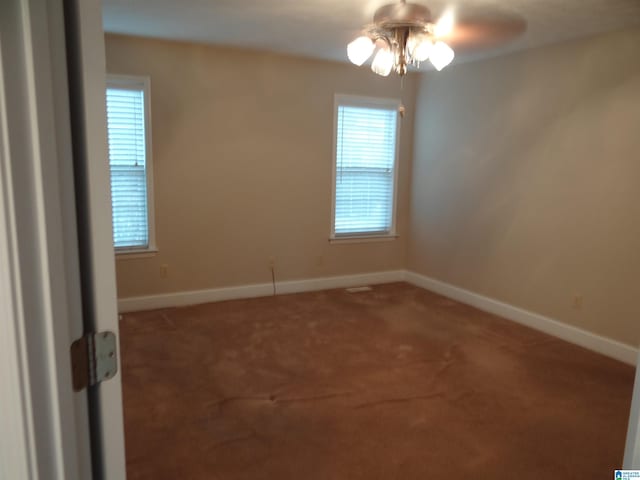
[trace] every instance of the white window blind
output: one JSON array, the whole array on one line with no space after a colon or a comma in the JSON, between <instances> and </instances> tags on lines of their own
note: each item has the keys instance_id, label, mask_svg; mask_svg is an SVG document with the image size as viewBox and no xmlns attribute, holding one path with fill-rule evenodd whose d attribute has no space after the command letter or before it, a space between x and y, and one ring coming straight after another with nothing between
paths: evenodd
<instances>
[{"instance_id":1,"label":"white window blind","mask_svg":"<svg viewBox=\"0 0 640 480\"><path fill-rule=\"evenodd\" d=\"M334 231L335 236L392 234L393 227L397 129L397 107L379 107L338 105L337 111Z\"/></svg>"},{"instance_id":2,"label":"white window blind","mask_svg":"<svg viewBox=\"0 0 640 480\"><path fill-rule=\"evenodd\" d=\"M114 245L116 249L149 248L149 223L147 185L147 156L145 124L145 88L116 88L108 87L107 92L107 113L109 156L111 179Z\"/></svg>"}]
</instances>

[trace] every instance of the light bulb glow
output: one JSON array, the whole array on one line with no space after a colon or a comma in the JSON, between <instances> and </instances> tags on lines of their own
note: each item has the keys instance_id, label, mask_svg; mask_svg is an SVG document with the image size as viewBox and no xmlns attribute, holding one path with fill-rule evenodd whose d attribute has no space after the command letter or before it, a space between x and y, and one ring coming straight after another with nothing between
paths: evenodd
<instances>
[{"instance_id":1,"label":"light bulb glow","mask_svg":"<svg viewBox=\"0 0 640 480\"><path fill-rule=\"evenodd\" d=\"M368 36L360 36L347 45L347 55L350 61L360 67L372 54L375 47L374 43Z\"/></svg>"},{"instance_id":2,"label":"light bulb glow","mask_svg":"<svg viewBox=\"0 0 640 480\"><path fill-rule=\"evenodd\" d=\"M443 37L448 35L452 32L455 21L455 16L453 10L449 9L443 14L435 25L433 31L435 37Z\"/></svg>"},{"instance_id":3,"label":"light bulb glow","mask_svg":"<svg viewBox=\"0 0 640 480\"><path fill-rule=\"evenodd\" d=\"M393 55L391 51L387 49L381 48L375 56L371 66L372 71L377 74L385 77L389 75L392 69L394 61Z\"/></svg>"},{"instance_id":4,"label":"light bulb glow","mask_svg":"<svg viewBox=\"0 0 640 480\"><path fill-rule=\"evenodd\" d=\"M408 51L413 61L419 62L423 62L428 59L430 54L433 47L433 43L431 39L426 35L412 35L409 39L407 45Z\"/></svg>"},{"instance_id":5,"label":"light bulb glow","mask_svg":"<svg viewBox=\"0 0 640 480\"><path fill-rule=\"evenodd\" d=\"M434 44L430 54L430 60L434 67L439 71L451 63L455 56L454 52L445 42L439 41Z\"/></svg>"}]
</instances>

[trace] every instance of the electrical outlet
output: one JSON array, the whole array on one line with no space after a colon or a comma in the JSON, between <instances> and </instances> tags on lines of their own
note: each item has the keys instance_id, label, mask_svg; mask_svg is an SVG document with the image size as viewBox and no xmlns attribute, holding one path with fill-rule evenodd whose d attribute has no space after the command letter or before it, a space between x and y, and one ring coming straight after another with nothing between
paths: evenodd
<instances>
[{"instance_id":1,"label":"electrical outlet","mask_svg":"<svg viewBox=\"0 0 640 480\"><path fill-rule=\"evenodd\" d=\"M572 305L574 309L578 310L582 310L583 300L583 296L580 294L575 294L573 297L572 301Z\"/></svg>"},{"instance_id":2,"label":"electrical outlet","mask_svg":"<svg viewBox=\"0 0 640 480\"><path fill-rule=\"evenodd\" d=\"M270 269L271 269L275 268L276 260L274 256L270 256L269 258L268 256L268 265Z\"/></svg>"},{"instance_id":3,"label":"electrical outlet","mask_svg":"<svg viewBox=\"0 0 640 480\"><path fill-rule=\"evenodd\" d=\"M163 264L161 265L160 266L160 278L167 278L168 276L168 266L167 264Z\"/></svg>"}]
</instances>

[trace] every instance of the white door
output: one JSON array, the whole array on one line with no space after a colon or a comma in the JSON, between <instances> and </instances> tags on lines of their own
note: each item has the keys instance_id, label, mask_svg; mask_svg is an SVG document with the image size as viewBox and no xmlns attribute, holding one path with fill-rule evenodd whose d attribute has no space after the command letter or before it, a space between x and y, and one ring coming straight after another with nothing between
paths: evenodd
<instances>
[{"instance_id":1,"label":"white door","mask_svg":"<svg viewBox=\"0 0 640 480\"><path fill-rule=\"evenodd\" d=\"M118 331L106 135L104 42L101 19L101 6L98 0L1 0L0 9L0 300L0 478L17 479L87 480L92 479L118 480L126 478L120 374L100 385L78 393L72 391L69 347L74 340L90 329Z\"/></svg>"}]
</instances>

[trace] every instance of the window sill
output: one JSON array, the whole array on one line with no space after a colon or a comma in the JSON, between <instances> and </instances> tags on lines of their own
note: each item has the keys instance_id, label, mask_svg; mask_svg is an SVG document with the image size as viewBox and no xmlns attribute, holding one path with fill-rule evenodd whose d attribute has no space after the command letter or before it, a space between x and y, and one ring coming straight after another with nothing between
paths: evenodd
<instances>
[{"instance_id":1,"label":"window sill","mask_svg":"<svg viewBox=\"0 0 640 480\"><path fill-rule=\"evenodd\" d=\"M351 236L331 237L329 238L329 242L332 244L364 243L377 242L384 242L396 240L399 236L396 234L387 234L385 235L355 235Z\"/></svg>"},{"instance_id":2,"label":"window sill","mask_svg":"<svg viewBox=\"0 0 640 480\"><path fill-rule=\"evenodd\" d=\"M128 260L133 259L148 258L156 256L158 253L158 248L149 248L147 249L142 249L120 250L116 250L115 254L116 260Z\"/></svg>"}]
</instances>

